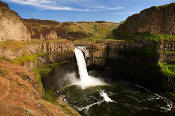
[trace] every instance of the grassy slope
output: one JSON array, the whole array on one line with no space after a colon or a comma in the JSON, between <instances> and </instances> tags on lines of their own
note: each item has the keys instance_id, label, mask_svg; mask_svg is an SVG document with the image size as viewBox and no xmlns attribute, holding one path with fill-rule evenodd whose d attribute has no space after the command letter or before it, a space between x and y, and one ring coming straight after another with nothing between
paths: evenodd
<instances>
[{"instance_id":1,"label":"grassy slope","mask_svg":"<svg viewBox=\"0 0 175 116\"><path fill-rule=\"evenodd\" d=\"M55 103L57 104L52 104L48 102L50 99L43 100L40 95L38 86L36 85L37 79L33 76L32 72L29 72L28 69L16 64L0 59L0 94L2 94L0 97L0 111L2 115L8 116L14 114L12 115L17 115L28 116L28 115L32 116L36 115L37 116L39 115L44 116L44 115L49 116L79 116L78 112L74 110L66 104L60 99L57 99ZM48 95L50 95L54 93L50 93L46 95L48 99Z\"/></svg>"},{"instance_id":2,"label":"grassy slope","mask_svg":"<svg viewBox=\"0 0 175 116\"><path fill-rule=\"evenodd\" d=\"M25 23L30 31L33 39L36 39L40 38L40 34L44 34L48 33L52 30L56 31L58 35L61 38L72 40L82 39L87 38L105 38L112 30L118 26L118 24L117 23L103 22L69 22L61 23L54 21L43 20L29 19L24 19Z\"/></svg>"},{"instance_id":3,"label":"grassy slope","mask_svg":"<svg viewBox=\"0 0 175 116\"><path fill-rule=\"evenodd\" d=\"M147 32L141 32L143 33L138 32L134 33L123 33L115 32L118 30L117 29L113 30L113 31L111 35L112 37L110 38L115 38L121 40L132 41L149 40L156 41L156 42L164 40L169 41L175 40L175 35L163 34L155 34L153 35Z\"/></svg>"}]
</instances>

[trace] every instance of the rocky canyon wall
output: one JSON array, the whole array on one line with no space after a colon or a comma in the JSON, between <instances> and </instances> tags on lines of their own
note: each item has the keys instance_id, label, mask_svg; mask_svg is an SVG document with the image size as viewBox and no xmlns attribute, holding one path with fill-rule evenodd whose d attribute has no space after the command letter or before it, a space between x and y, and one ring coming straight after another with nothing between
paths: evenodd
<instances>
[{"instance_id":1,"label":"rocky canyon wall","mask_svg":"<svg viewBox=\"0 0 175 116\"><path fill-rule=\"evenodd\" d=\"M1 43L0 48L0 57L5 59L17 62L27 67L32 70L33 69L39 64L43 64L50 63L59 62L70 59L74 57L73 49L73 45L72 42L65 40L59 40L61 41L55 40L49 40L51 41L46 41L28 42L13 42L13 41L8 45L5 44L7 43Z\"/></svg>"},{"instance_id":2,"label":"rocky canyon wall","mask_svg":"<svg viewBox=\"0 0 175 116\"><path fill-rule=\"evenodd\" d=\"M129 81L140 85L154 91L171 91L175 89L174 85L172 84L174 83L173 78L168 76L163 72L161 70L162 67L159 66L159 62L165 64L171 61L174 61L174 54L169 54L170 50L174 52L173 44L172 41L170 42L163 41L158 43L153 41L141 41L137 42L117 41L113 41L111 42L105 42L86 44L88 43L77 43L74 45L79 46L84 46L87 48L85 49L89 51L89 57L86 58L87 64L90 68L96 69L99 70L100 68L100 72L105 72L106 75L107 73L109 78L118 79L125 79Z\"/></svg>"},{"instance_id":3,"label":"rocky canyon wall","mask_svg":"<svg viewBox=\"0 0 175 116\"><path fill-rule=\"evenodd\" d=\"M155 46L156 44L155 42L151 41L134 42L120 41L110 41L112 42L108 41L110 42L106 42L90 43L90 44L82 42L73 44L76 46L85 46L88 51L89 51L89 55L87 59L88 66L89 65L104 65L106 60L109 59L113 58L114 59L119 57L123 57L121 56L119 56L119 51L122 50L126 49L141 48L148 46Z\"/></svg>"},{"instance_id":4,"label":"rocky canyon wall","mask_svg":"<svg viewBox=\"0 0 175 116\"><path fill-rule=\"evenodd\" d=\"M167 63L172 62L170 63L175 63L175 41L163 41L159 42L159 48L158 48L160 52L160 62L167 64Z\"/></svg>"},{"instance_id":5,"label":"rocky canyon wall","mask_svg":"<svg viewBox=\"0 0 175 116\"><path fill-rule=\"evenodd\" d=\"M9 40L23 41L27 41L31 39L30 36L30 34L23 22L23 21L16 12L15 12L8 7L8 5L0 1L0 41Z\"/></svg>"},{"instance_id":6,"label":"rocky canyon wall","mask_svg":"<svg viewBox=\"0 0 175 116\"><path fill-rule=\"evenodd\" d=\"M146 9L137 14L135 14L127 18L127 20L122 23L118 28L117 31L119 32L126 33L143 32L148 32L151 34L160 34L158 33L167 34L175 34L175 12L175 3L172 3L167 5L161 6L157 6Z\"/></svg>"}]
</instances>

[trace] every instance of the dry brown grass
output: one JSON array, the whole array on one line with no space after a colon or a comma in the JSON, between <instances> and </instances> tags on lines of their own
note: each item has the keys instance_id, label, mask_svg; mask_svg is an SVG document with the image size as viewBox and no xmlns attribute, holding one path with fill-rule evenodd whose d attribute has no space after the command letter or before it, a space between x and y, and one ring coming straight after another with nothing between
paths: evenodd
<instances>
[{"instance_id":1,"label":"dry brown grass","mask_svg":"<svg viewBox=\"0 0 175 116\"><path fill-rule=\"evenodd\" d=\"M74 40L86 38L105 38L112 30L118 26L118 24L117 23L103 22L105 21L95 22L66 22L62 23L54 21L43 20L29 19L24 20L24 21L31 33L32 37L32 39L39 39L41 34L43 35L47 35L50 31L56 31L58 36L61 38L67 39L70 40Z\"/></svg>"}]
</instances>

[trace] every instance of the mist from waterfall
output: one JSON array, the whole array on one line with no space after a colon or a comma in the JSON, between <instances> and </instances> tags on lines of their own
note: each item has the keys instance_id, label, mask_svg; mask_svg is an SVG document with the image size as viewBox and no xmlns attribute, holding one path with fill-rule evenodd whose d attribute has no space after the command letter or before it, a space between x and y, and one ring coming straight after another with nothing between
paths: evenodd
<instances>
[{"instance_id":1,"label":"mist from waterfall","mask_svg":"<svg viewBox=\"0 0 175 116\"><path fill-rule=\"evenodd\" d=\"M121 116L127 115L132 116L139 116L145 115L153 116L157 115L158 116L168 116L173 106L173 102L161 96L150 91L142 86L133 84L121 79L115 80L109 76L108 78L108 73L111 73L111 71L102 72L98 70L92 70L88 72L85 59L85 56L89 57L89 51L83 46L79 46L74 49L77 62L74 61L62 64L57 67L52 75L47 77L46 80L47 84L43 85L49 90L51 89L53 90L57 90L56 92L61 95L64 101L79 112L83 116L93 116L98 114L100 116L114 116L112 115ZM91 75L97 75L94 77ZM103 82L107 82L107 84Z\"/></svg>"},{"instance_id":2,"label":"mist from waterfall","mask_svg":"<svg viewBox=\"0 0 175 116\"><path fill-rule=\"evenodd\" d=\"M103 85L106 84L102 81L98 79L88 75L88 73L86 63L83 52L79 49L75 48L74 50L77 62L78 69L79 73L80 79L76 84L80 86L81 86L82 89L84 89L88 87L93 86Z\"/></svg>"}]
</instances>

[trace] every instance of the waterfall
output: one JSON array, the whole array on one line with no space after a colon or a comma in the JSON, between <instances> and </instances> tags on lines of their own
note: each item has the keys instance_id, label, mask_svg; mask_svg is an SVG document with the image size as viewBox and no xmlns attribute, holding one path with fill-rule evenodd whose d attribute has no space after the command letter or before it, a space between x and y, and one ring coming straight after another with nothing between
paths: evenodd
<instances>
[{"instance_id":1,"label":"waterfall","mask_svg":"<svg viewBox=\"0 0 175 116\"><path fill-rule=\"evenodd\" d=\"M84 81L84 83L87 79L88 81L89 76L87 70L85 59L82 51L76 48L75 48L74 52L75 50L75 54L77 61L78 68L79 74L81 81Z\"/></svg>"},{"instance_id":2,"label":"waterfall","mask_svg":"<svg viewBox=\"0 0 175 116\"><path fill-rule=\"evenodd\" d=\"M88 75L88 73L86 63L83 52L79 49L75 48L74 50L77 62L78 68L80 79L76 84L80 86L81 86L82 89L84 89L91 86L104 85L104 81L103 83L102 81L98 79Z\"/></svg>"}]
</instances>

